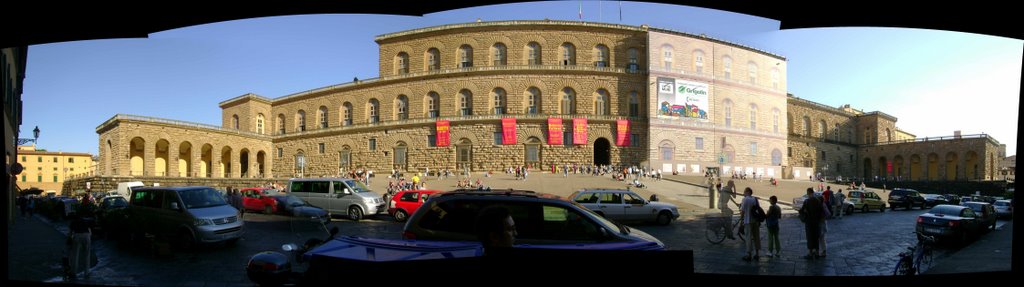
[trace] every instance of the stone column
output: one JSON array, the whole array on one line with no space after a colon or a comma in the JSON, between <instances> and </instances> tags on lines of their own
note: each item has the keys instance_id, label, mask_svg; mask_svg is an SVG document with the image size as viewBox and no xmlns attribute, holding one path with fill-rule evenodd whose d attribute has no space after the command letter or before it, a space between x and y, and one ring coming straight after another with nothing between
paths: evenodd
<instances>
[{"instance_id":1,"label":"stone column","mask_svg":"<svg viewBox=\"0 0 1024 287\"><path fill-rule=\"evenodd\" d=\"M221 174L222 172L221 164L222 158L222 149L213 148L211 151L211 177L222 178Z\"/></svg>"},{"instance_id":2,"label":"stone column","mask_svg":"<svg viewBox=\"0 0 1024 287\"><path fill-rule=\"evenodd\" d=\"M155 160L156 140L149 139L145 139L144 149L143 156L143 176L155 176Z\"/></svg>"},{"instance_id":3,"label":"stone column","mask_svg":"<svg viewBox=\"0 0 1024 287\"><path fill-rule=\"evenodd\" d=\"M231 174L225 177L232 178L241 178L241 150L232 149L232 156L231 154L232 159L230 164L231 166Z\"/></svg>"},{"instance_id":4,"label":"stone column","mask_svg":"<svg viewBox=\"0 0 1024 287\"><path fill-rule=\"evenodd\" d=\"M177 145L169 143L168 148L168 166L166 176L171 177L180 177L184 176L179 173L179 165L180 153L179 149L180 143L177 144Z\"/></svg>"}]
</instances>

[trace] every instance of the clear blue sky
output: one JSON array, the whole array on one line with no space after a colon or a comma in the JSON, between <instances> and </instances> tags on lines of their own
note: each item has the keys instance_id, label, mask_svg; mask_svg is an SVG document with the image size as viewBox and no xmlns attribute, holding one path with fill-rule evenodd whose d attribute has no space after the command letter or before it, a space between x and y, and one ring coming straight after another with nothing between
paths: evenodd
<instances>
[{"instance_id":1,"label":"clear blue sky","mask_svg":"<svg viewBox=\"0 0 1024 287\"><path fill-rule=\"evenodd\" d=\"M39 148L98 154L96 126L116 114L125 113L220 125L218 102L250 92L271 98L350 81L378 77L378 47L372 38L376 35L444 24L472 22L479 18L485 21L527 19L579 20L580 1L536 2L475 7L436 13L421 17L345 14L270 17L207 24L154 33L149 38L78 41L30 46L24 93L24 118L20 138L28 138L36 125L42 130ZM897 126L920 137L949 135L960 129L964 134L987 133L1008 146L1007 155L1015 155L1022 60L1024 41L984 35L920 29L863 27L779 30L779 21L730 12L673 5L621 1L622 21L619 17L619 1L583 1L583 21L653 26L714 37L779 54L788 58L788 87L791 94L831 106L849 104L866 111L881 111L898 117Z\"/></svg>"}]
</instances>

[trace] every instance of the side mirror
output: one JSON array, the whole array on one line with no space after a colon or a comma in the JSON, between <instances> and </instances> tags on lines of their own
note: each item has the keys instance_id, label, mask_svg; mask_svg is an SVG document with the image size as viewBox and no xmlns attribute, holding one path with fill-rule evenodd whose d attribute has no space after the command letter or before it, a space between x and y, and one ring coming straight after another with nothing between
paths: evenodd
<instances>
[{"instance_id":1,"label":"side mirror","mask_svg":"<svg viewBox=\"0 0 1024 287\"><path fill-rule=\"evenodd\" d=\"M170 209L178 211L180 211L180 207L179 207L177 202L171 202L170 205Z\"/></svg>"}]
</instances>

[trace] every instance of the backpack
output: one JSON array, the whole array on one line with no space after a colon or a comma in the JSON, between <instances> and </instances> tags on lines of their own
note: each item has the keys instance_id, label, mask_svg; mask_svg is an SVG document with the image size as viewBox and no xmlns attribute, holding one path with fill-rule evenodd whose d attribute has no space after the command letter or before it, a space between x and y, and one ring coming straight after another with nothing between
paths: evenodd
<instances>
[{"instance_id":1,"label":"backpack","mask_svg":"<svg viewBox=\"0 0 1024 287\"><path fill-rule=\"evenodd\" d=\"M753 219L760 223L765 221L767 217L765 211L760 207L759 203L755 203L755 205L752 209L752 219Z\"/></svg>"}]
</instances>

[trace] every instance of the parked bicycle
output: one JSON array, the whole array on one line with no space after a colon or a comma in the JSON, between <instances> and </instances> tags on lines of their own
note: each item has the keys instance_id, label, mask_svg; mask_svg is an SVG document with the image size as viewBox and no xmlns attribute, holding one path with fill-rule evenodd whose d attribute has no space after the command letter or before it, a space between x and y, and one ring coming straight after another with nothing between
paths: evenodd
<instances>
[{"instance_id":1,"label":"parked bicycle","mask_svg":"<svg viewBox=\"0 0 1024 287\"><path fill-rule=\"evenodd\" d=\"M918 235L918 242L916 246L908 247L908 251L902 252L898 255L900 258L895 268L893 275L916 275L930 267L933 261L933 247L935 243L935 237L919 234Z\"/></svg>"},{"instance_id":2,"label":"parked bicycle","mask_svg":"<svg viewBox=\"0 0 1024 287\"><path fill-rule=\"evenodd\" d=\"M740 241L745 241L742 229L739 228L742 218L734 215L732 218L724 216L710 216L706 218L706 223L705 236L708 241L713 244L720 244L726 237L726 226L729 220L735 219L731 227L731 233L738 237Z\"/></svg>"}]
</instances>

